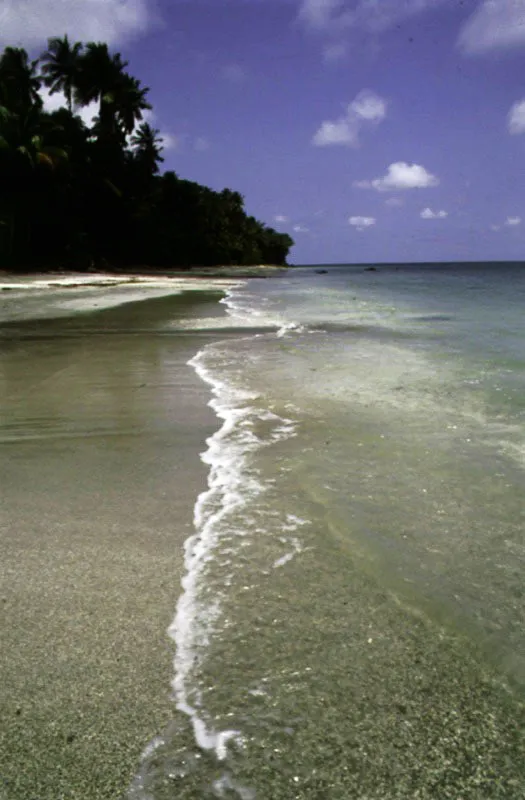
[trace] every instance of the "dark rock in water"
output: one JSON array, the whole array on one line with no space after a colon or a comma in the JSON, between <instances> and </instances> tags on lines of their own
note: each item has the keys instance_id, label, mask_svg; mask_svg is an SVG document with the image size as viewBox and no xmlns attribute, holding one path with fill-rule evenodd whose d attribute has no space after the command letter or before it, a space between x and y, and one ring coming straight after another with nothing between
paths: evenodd
<instances>
[{"instance_id":1,"label":"dark rock in water","mask_svg":"<svg viewBox=\"0 0 525 800\"><path fill-rule=\"evenodd\" d=\"M377 271L377 268L372 266L370 267L366 267L364 271Z\"/></svg>"},{"instance_id":2,"label":"dark rock in water","mask_svg":"<svg viewBox=\"0 0 525 800\"><path fill-rule=\"evenodd\" d=\"M328 271L324 269L319 269L321 270L315 270L316 274L327 274Z\"/></svg>"}]
</instances>

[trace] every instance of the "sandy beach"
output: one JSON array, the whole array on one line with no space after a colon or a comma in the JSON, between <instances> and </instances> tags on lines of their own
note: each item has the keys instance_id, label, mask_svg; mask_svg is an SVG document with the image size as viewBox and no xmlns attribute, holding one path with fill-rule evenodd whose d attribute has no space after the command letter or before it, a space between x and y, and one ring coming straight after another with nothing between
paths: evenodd
<instances>
[{"instance_id":1,"label":"sandy beach","mask_svg":"<svg viewBox=\"0 0 525 800\"><path fill-rule=\"evenodd\" d=\"M384 391L385 361L359 358L359 346L376 356L377 341L355 336L354 317L359 311L342 288L342 302L350 330L330 336L296 326L302 312L317 325L322 283L301 275L289 281L253 282L237 291L233 278L160 278L112 283L107 276L78 285L76 276L42 277L0 295L0 535L1 541L0 800L162 800L237 797L247 800L365 800L505 800L523 797L523 707L520 611L521 476L498 458L466 427L463 442L489 459L485 472L457 446L457 425L426 412L432 376L418 364L424 392L421 416L400 417L389 401L399 393ZM324 293L327 320L341 316L329 275ZM413 351L400 353L400 369L407 370ZM493 498L476 517L481 495ZM362 406L352 394L362 381ZM326 388L342 401L317 395ZM505 550L494 530L505 536Z\"/></svg>"},{"instance_id":2,"label":"sandy beach","mask_svg":"<svg viewBox=\"0 0 525 800\"><path fill-rule=\"evenodd\" d=\"M68 289L67 300L59 289L33 288L28 298L14 286L3 306L4 321L0 328L0 478L2 489L0 528L2 555L1 577L0 748L0 798L10 800L122 797L135 772L143 749L170 719L173 644L166 634L180 590L182 545L191 530L194 499L206 483L206 470L198 458L206 437L217 427L214 415L207 406L208 390L186 363L206 340L205 335L162 336L165 320L190 314L223 315L219 291L201 281L198 293L171 295L173 286L140 287L122 299L106 288ZM89 314L75 312L96 307L104 310ZM197 289L188 280L175 287Z\"/></svg>"}]
</instances>

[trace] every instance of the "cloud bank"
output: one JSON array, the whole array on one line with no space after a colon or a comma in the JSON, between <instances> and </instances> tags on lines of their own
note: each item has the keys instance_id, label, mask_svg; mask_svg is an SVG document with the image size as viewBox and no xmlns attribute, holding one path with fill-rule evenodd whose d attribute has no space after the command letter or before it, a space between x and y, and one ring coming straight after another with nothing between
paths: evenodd
<instances>
[{"instance_id":1,"label":"cloud bank","mask_svg":"<svg viewBox=\"0 0 525 800\"><path fill-rule=\"evenodd\" d=\"M426 13L443 6L457 7L457 0L356 0L300 0L298 19L306 28L337 38L343 37L350 29L375 34L382 33L409 18ZM470 55L481 54L494 50L513 48L525 45L525 0L478 0L473 11L459 32L458 45L463 52ZM341 55L340 45L336 43L325 50L325 60L336 59ZM464 2L465 10L473 4Z\"/></svg>"},{"instance_id":2,"label":"cloud bank","mask_svg":"<svg viewBox=\"0 0 525 800\"><path fill-rule=\"evenodd\" d=\"M354 27L376 32L384 31L406 18L431 10L452 0L361 0L351 3L346 0L302 0L299 10L299 20L309 28L320 31L327 31L332 33Z\"/></svg>"},{"instance_id":3,"label":"cloud bank","mask_svg":"<svg viewBox=\"0 0 525 800\"><path fill-rule=\"evenodd\" d=\"M459 44L462 50L468 54L481 54L492 50L518 47L525 44L525 0L483 0L465 24L460 33Z\"/></svg>"},{"instance_id":4,"label":"cloud bank","mask_svg":"<svg viewBox=\"0 0 525 800\"><path fill-rule=\"evenodd\" d=\"M73 40L90 41L102 40L112 45L141 34L158 21L151 0L0 0L0 45L6 45L15 43L29 48L44 45L49 37L67 33Z\"/></svg>"}]
</instances>

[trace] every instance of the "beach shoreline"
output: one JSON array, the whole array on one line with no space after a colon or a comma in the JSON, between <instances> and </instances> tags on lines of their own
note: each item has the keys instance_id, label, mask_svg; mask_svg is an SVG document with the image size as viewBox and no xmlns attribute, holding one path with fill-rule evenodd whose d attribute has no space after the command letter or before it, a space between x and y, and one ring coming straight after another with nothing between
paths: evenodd
<instances>
[{"instance_id":1,"label":"beach shoreline","mask_svg":"<svg viewBox=\"0 0 525 800\"><path fill-rule=\"evenodd\" d=\"M34 285L49 288L58 286L95 285L103 285L149 282L165 279L188 281L199 280L218 280L222 279L239 280L276 277L286 274L289 268L275 265L255 265L251 266L232 266L198 267L187 269L152 269L137 266L120 270L93 270L79 271L63 269L44 271L18 271L0 270L0 289L19 288L28 288Z\"/></svg>"}]
</instances>

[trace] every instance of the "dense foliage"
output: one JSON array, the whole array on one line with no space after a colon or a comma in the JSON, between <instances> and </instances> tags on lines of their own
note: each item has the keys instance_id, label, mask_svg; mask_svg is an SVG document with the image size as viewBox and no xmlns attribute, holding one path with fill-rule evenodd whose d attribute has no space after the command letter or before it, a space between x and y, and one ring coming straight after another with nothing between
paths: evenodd
<instances>
[{"instance_id":1,"label":"dense foliage","mask_svg":"<svg viewBox=\"0 0 525 800\"><path fill-rule=\"evenodd\" d=\"M148 89L126 71L127 63L102 43L74 44L66 37L49 39L47 50L34 62L22 48L7 47L0 57L0 267L39 268L63 266L80 269L91 267L146 265L157 267L228 264L284 263L293 241L246 214L240 193L226 189L220 193L167 172L161 175L162 143L159 132L143 120L143 112L151 108L147 100ZM51 93L62 92L66 100L64 107L50 114L44 111L40 90L45 85ZM95 100L100 110L92 126L88 128L76 111Z\"/></svg>"}]
</instances>

